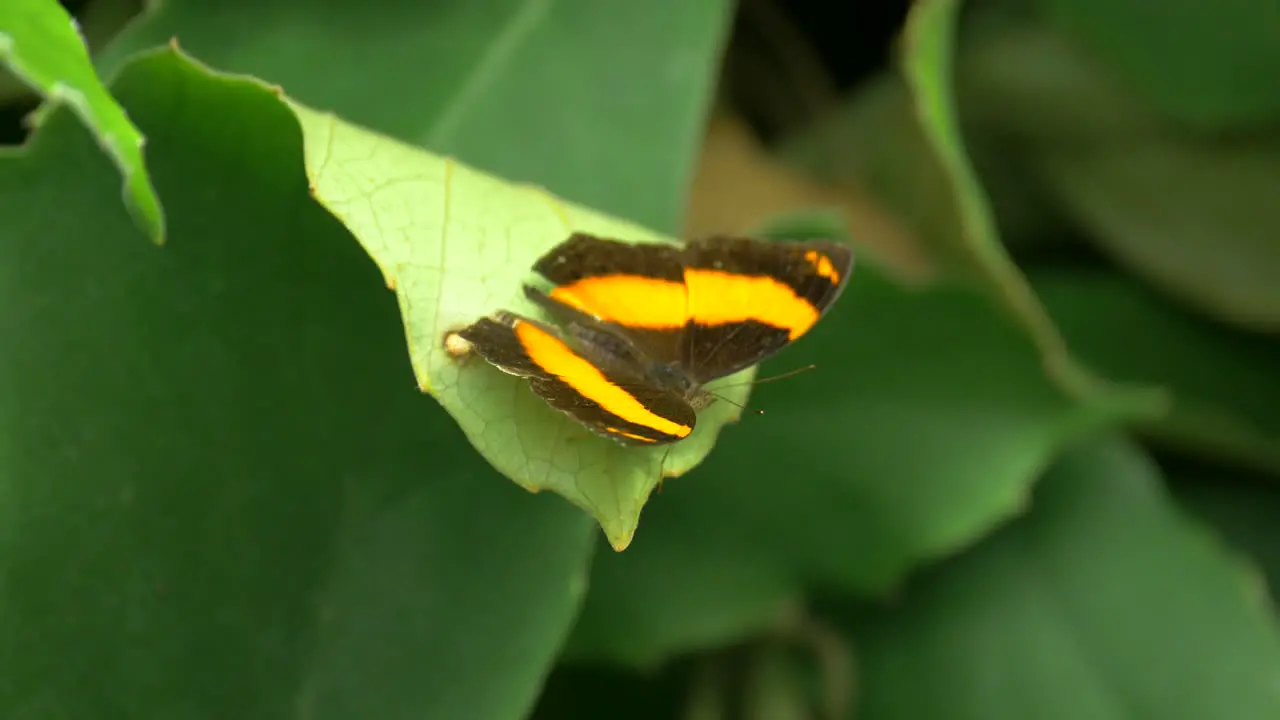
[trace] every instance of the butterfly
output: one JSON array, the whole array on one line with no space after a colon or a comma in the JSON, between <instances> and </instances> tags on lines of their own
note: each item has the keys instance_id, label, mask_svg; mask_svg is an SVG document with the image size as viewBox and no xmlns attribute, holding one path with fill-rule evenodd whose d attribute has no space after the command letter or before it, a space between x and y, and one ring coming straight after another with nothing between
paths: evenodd
<instances>
[{"instance_id":1,"label":"butterfly","mask_svg":"<svg viewBox=\"0 0 1280 720\"><path fill-rule=\"evenodd\" d=\"M577 232L540 258L532 268L548 289L526 284L523 293L556 322L551 324L502 310L457 332L468 347L499 370L525 378L534 393L593 432L631 446L670 444L689 436L696 425L696 413L714 400L703 385L762 362L810 330L839 297L852 271L853 257L850 248L830 241L772 242L747 237L718 236L676 245L634 244Z\"/></svg>"}]
</instances>

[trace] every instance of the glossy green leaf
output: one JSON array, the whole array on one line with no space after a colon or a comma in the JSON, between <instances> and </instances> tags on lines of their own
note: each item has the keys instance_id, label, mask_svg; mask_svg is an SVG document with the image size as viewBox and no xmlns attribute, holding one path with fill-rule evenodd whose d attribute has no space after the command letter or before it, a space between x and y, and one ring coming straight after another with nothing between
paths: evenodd
<instances>
[{"instance_id":1,"label":"glossy green leaf","mask_svg":"<svg viewBox=\"0 0 1280 720\"><path fill-rule=\"evenodd\" d=\"M99 144L115 163L124 180L123 194L126 205L154 242L163 243L165 236L164 213L148 175L143 156L144 137L104 86L96 74L74 20L56 0L7 0L0 4L0 63L50 102L68 106L93 133Z\"/></svg>"},{"instance_id":2,"label":"glossy green leaf","mask_svg":"<svg viewBox=\"0 0 1280 720\"><path fill-rule=\"evenodd\" d=\"M1280 48L1275 29L1280 26L1280 4L1270 0L1220 0L1213 2L1118 3L1107 0L1040 0L1037 4L1049 21L1088 50L1105 69L1152 106L1175 120L1205 127L1257 126L1280 119Z\"/></svg>"},{"instance_id":3,"label":"glossy green leaf","mask_svg":"<svg viewBox=\"0 0 1280 720\"><path fill-rule=\"evenodd\" d=\"M1254 580L1205 532L1182 516L1164 494L1157 471L1136 447L1116 439L1100 439L1066 455L1040 483L1030 513L967 553L921 575L892 606L858 612L848 624L860 658L860 719L885 720L945 717L959 720L1022 717L1182 720L1262 720L1280 715L1280 635Z\"/></svg>"},{"instance_id":4,"label":"glossy green leaf","mask_svg":"<svg viewBox=\"0 0 1280 720\"><path fill-rule=\"evenodd\" d=\"M870 594L890 592L916 564L955 552L1024 508L1029 487L1064 445L1084 434L1151 410L1146 393L1117 393L1085 403L1070 399L1045 377L1035 347L981 296L949 286L916 292L893 285L868 264L862 264L836 307L804 340L765 366L765 375L815 363L817 370L757 388L751 403L765 414L748 416L724 433L717 453L687 478L668 482L646 517L645 531L625 555L597 555L591 591L567 651L573 656L641 665L655 664L672 654L722 644L767 628L812 586Z\"/></svg>"},{"instance_id":5,"label":"glossy green leaf","mask_svg":"<svg viewBox=\"0 0 1280 720\"><path fill-rule=\"evenodd\" d=\"M1171 411L1142 425L1146 432L1177 451L1280 476L1280 381L1276 380L1280 359L1280 342L1233 331L1186 312L1135 281L1109 271L1043 270L1032 273L1035 287L1078 356L1103 375L1114 380L1161 386L1168 390L1173 401Z\"/></svg>"},{"instance_id":6,"label":"glossy green leaf","mask_svg":"<svg viewBox=\"0 0 1280 720\"><path fill-rule=\"evenodd\" d=\"M290 109L256 82L213 76L167 50L128 65L113 89L148 137L155 179L168 204L173 235L162 249L141 242L110 190L116 179L85 133L59 111L43 126L27 154L0 160L0 320L7 346L0 359L0 661L0 716L8 718L488 718L514 720L526 715L578 609L594 534L585 517L558 499L519 492L474 455L449 417L415 389L395 301L358 244L307 194L302 133Z\"/></svg>"},{"instance_id":7,"label":"glossy green leaf","mask_svg":"<svg viewBox=\"0 0 1280 720\"><path fill-rule=\"evenodd\" d=\"M665 232L679 227L720 49L732 14L728 0L652 0L641 3L603 3L592 0L468 0L329 2L320 11L309 0L229 0L212 4L195 0L170 0L158 4L109 50L102 63L114 66L132 50L159 45L176 36L187 51L218 69L248 73L280 85L296 100L513 180L543 185L558 195Z\"/></svg>"}]
</instances>

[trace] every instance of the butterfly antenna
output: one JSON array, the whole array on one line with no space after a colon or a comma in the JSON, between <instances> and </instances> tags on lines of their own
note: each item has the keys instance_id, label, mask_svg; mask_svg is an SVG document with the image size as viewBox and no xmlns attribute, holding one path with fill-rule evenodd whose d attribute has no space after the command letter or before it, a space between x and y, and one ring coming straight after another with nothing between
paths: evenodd
<instances>
[{"instance_id":1,"label":"butterfly antenna","mask_svg":"<svg viewBox=\"0 0 1280 720\"><path fill-rule=\"evenodd\" d=\"M751 408L736 402L716 392L708 390L707 392L714 397L720 400L736 407L741 410L751 412L758 415L763 415L765 411L761 409Z\"/></svg>"},{"instance_id":2,"label":"butterfly antenna","mask_svg":"<svg viewBox=\"0 0 1280 720\"><path fill-rule=\"evenodd\" d=\"M665 464L671 450L671 446L668 446L664 452L659 467L659 476L655 488L655 494L661 494L662 488L666 477L665 470Z\"/></svg>"},{"instance_id":3,"label":"butterfly antenna","mask_svg":"<svg viewBox=\"0 0 1280 720\"><path fill-rule=\"evenodd\" d=\"M725 385L721 385L718 389L748 385L754 385L790 377L816 368L816 364L811 364L777 375L755 380L748 382ZM711 395L744 411L748 411L758 415L764 415L764 409L749 408L726 397L714 391L708 391Z\"/></svg>"},{"instance_id":4,"label":"butterfly antenna","mask_svg":"<svg viewBox=\"0 0 1280 720\"><path fill-rule=\"evenodd\" d=\"M744 385L755 385L786 378L805 372L816 369L816 364L809 364L809 365L798 368L776 375L764 378L760 378L745 382L718 386L721 388L734 387Z\"/></svg>"}]
</instances>

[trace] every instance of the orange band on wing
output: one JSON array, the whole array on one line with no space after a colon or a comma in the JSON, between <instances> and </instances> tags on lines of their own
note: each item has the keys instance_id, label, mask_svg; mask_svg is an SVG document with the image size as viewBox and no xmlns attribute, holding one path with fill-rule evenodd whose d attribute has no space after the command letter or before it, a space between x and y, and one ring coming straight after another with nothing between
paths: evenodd
<instances>
[{"instance_id":1,"label":"orange band on wing","mask_svg":"<svg viewBox=\"0 0 1280 720\"><path fill-rule=\"evenodd\" d=\"M669 420L652 412L633 396L607 379L599 369L577 354L560 339L529 322L517 322L514 330L525 351L533 362L609 412L629 422L648 427L671 436L682 438L692 433L691 427Z\"/></svg>"},{"instance_id":2,"label":"orange band on wing","mask_svg":"<svg viewBox=\"0 0 1280 720\"><path fill-rule=\"evenodd\" d=\"M804 333L819 319L819 310L807 301L799 297L790 286L766 276L741 275L712 270L688 269L685 273L685 281L688 288L690 314L695 323L711 326L739 322L756 321L787 330L792 341Z\"/></svg>"},{"instance_id":3,"label":"orange band on wing","mask_svg":"<svg viewBox=\"0 0 1280 720\"><path fill-rule=\"evenodd\" d=\"M793 340L806 332L817 320L820 313L813 305L798 296L789 285L763 275L744 275L704 269L686 269L683 284L633 275L616 275L589 277L552 290L549 296L558 301L604 320L628 327L651 329L680 329L691 319L702 325L716 325L753 320L788 330ZM815 252L810 260L819 274L837 283L839 275L828 258Z\"/></svg>"},{"instance_id":4,"label":"orange band on wing","mask_svg":"<svg viewBox=\"0 0 1280 720\"><path fill-rule=\"evenodd\" d=\"M609 275L584 278L571 284L558 287L549 292L552 298L603 320L627 326L657 329L675 329L683 327L687 320L687 292L683 283L632 275Z\"/></svg>"},{"instance_id":5,"label":"orange band on wing","mask_svg":"<svg viewBox=\"0 0 1280 720\"><path fill-rule=\"evenodd\" d=\"M819 276L828 279L833 285L838 285L840 281L840 275L828 257L824 254L816 250L810 250L803 255L807 261L813 266L815 271Z\"/></svg>"},{"instance_id":6,"label":"orange band on wing","mask_svg":"<svg viewBox=\"0 0 1280 720\"><path fill-rule=\"evenodd\" d=\"M658 442L653 438L624 431L618 428L606 426L607 431L621 436L641 442L650 443Z\"/></svg>"}]
</instances>

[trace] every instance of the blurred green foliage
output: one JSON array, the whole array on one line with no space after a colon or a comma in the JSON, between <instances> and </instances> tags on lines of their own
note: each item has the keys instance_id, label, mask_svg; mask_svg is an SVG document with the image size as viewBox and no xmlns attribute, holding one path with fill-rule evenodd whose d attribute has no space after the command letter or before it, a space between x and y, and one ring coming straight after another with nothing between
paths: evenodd
<instances>
[{"instance_id":1,"label":"blurred green foliage","mask_svg":"<svg viewBox=\"0 0 1280 720\"><path fill-rule=\"evenodd\" d=\"M0 153L0 718L51 718L752 718L1052 718L1267 719L1280 717L1280 638L1269 588L1280 587L1280 344L1280 219L1272 202L1280 188L1280 8L1273 2L1107 4L1094 0L917 0L903 30L900 60L847 92L839 107L779 142L776 155L812 177L861 186L927 249L940 272L922 287L865 257L836 309L765 372L815 363L819 370L758 387L751 404L766 411L725 429L707 460L650 499L630 549L615 554L587 514L556 495L533 495L417 384L404 328L443 307L442 283L404 316L374 236L434 249L421 227L357 226L350 213L389 218L316 181L312 160L327 130L287 98L398 140L370 146L370 162L339 178L356 190L422 181L414 144L493 174L494 206L478 205L459 222L505 224L502 253L480 244L436 269L478 282L518 278L555 233L529 232L502 188L539 184L581 215L655 237L677 234L734 9L723 0L612 4L580 0L205 3L172 0L144 14L91 61L54 0L24 0L0 8L0 60L47 100L28 145ZM832 214L813 211L769 224L770 236L841 235ZM560 449L534 413L511 415L524 459ZM425 184L395 201L430 221L447 186ZM610 454L587 469L599 484L641 466ZM513 407L535 401L515 382Z\"/></svg>"}]
</instances>

